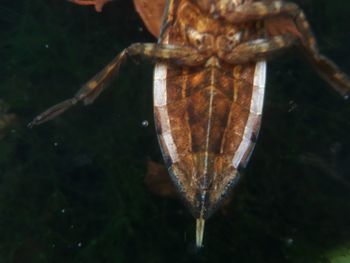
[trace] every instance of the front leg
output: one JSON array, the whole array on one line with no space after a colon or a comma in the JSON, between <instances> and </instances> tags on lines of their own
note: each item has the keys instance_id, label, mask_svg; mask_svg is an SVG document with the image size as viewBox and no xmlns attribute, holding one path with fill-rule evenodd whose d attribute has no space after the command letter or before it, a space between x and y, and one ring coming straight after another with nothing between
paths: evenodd
<instances>
[{"instance_id":1,"label":"front leg","mask_svg":"<svg viewBox=\"0 0 350 263\"><path fill-rule=\"evenodd\" d=\"M259 39L240 44L234 48L229 52L223 52L219 53L220 58L230 64L242 64L271 58L278 54L283 50L296 45L300 48L306 57L315 68L318 74L331 85L331 87L346 99L348 99L350 95L350 78L338 68L336 64L324 56L315 51L296 44L298 43L298 38L290 34L285 35L276 36L269 39Z\"/></svg>"},{"instance_id":2,"label":"front leg","mask_svg":"<svg viewBox=\"0 0 350 263\"><path fill-rule=\"evenodd\" d=\"M73 97L51 107L36 117L27 125L30 127L41 124L58 116L71 107L77 104L78 102L83 101L85 105L91 104L94 101L117 74L123 61L129 56L139 56L157 61L171 62L171 63L179 65L192 66L200 65L206 61L207 57L193 48L173 45L146 43L135 43L122 51L106 66L90 80L82 86L82 87Z\"/></svg>"},{"instance_id":3,"label":"front leg","mask_svg":"<svg viewBox=\"0 0 350 263\"><path fill-rule=\"evenodd\" d=\"M233 9L223 8L219 10L219 15L229 22L236 23L243 23L251 21L256 21L261 20L268 21L269 18L285 16L293 20L299 32L298 37L300 37L301 43L311 49L317 50L317 47L315 39L308 22L303 11L294 3L275 0L267 0L269 1L259 2L247 3L239 5Z\"/></svg>"},{"instance_id":4,"label":"front leg","mask_svg":"<svg viewBox=\"0 0 350 263\"><path fill-rule=\"evenodd\" d=\"M297 38L289 34L285 34L287 35L276 36L269 39L258 39L246 42L238 45L228 52L219 52L219 58L230 64L245 64L245 63L268 59L272 57L295 44L297 42Z\"/></svg>"},{"instance_id":5,"label":"front leg","mask_svg":"<svg viewBox=\"0 0 350 263\"><path fill-rule=\"evenodd\" d=\"M264 20L267 31L271 35L270 28L285 33L292 33L299 41L295 42L302 52L315 68L319 75L329 83L335 91L341 94L344 98L348 98L350 94L350 78L344 73L330 60L318 52L317 42L313 34L310 26L303 12L296 4L289 2L271 0L264 2L257 2L246 4L242 4L231 10L223 8L220 12L220 16L221 16L228 21L235 23L241 23L254 20ZM254 45L247 45L251 47L242 47L247 54L247 58L256 54L258 58L264 56L264 52L255 51ZM292 21L288 23L292 28L292 29L284 29L275 18L279 18ZM264 44L270 46L265 52L273 51L273 41L268 44ZM238 49L232 51L232 58L236 56ZM286 45L283 46L288 48L288 40ZM277 36L272 35L272 39ZM296 27L293 29L293 25Z\"/></svg>"}]
</instances>

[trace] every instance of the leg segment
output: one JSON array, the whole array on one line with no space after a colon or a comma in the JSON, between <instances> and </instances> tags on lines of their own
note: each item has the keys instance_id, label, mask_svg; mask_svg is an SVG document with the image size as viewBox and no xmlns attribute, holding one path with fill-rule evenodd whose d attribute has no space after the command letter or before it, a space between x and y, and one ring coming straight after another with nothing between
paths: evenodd
<instances>
[{"instance_id":1,"label":"leg segment","mask_svg":"<svg viewBox=\"0 0 350 263\"><path fill-rule=\"evenodd\" d=\"M319 54L316 40L313 34L309 24L303 12L296 4L289 2L270 0L272 1L248 3L237 6L234 10L221 10L220 15L228 21L235 23L240 23L255 20L259 20L264 19L268 31L269 25L276 29L282 33L298 32L293 34L299 41L298 46L314 66L317 72L339 93L346 99L350 93L350 80L347 75L342 72L334 63L327 58ZM243 50L247 51L247 60L255 54L258 56L264 57L264 52L259 52L259 48L257 49L248 43L244 44L247 47L242 46ZM290 19L292 22L290 24L296 28L289 31L274 21L274 17L282 17L284 16L286 20ZM269 55L274 50L270 43L265 55ZM239 50L238 47L232 52L232 58L236 58ZM260 48L264 46L261 44ZM288 45L283 46L288 47Z\"/></svg>"},{"instance_id":2,"label":"leg segment","mask_svg":"<svg viewBox=\"0 0 350 263\"><path fill-rule=\"evenodd\" d=\"M234 48L228 53L224 53L220 54L220 58L228 63L233 64L242 64L254 61L262 60L267 59L277 54L283 50L291 46L297 42L297 38L291 35L286 35L276 36L269 39L259 39L243 43L239 45Z\"/></svg>"},{"instance_id":3,"label":"leg segment","mask_svg":"<svg viewBox=\"0 0 350 263\"><path fill-rule=\"evenodd\" d=\"M330 84L332 88L340 94L344 99L348 99L350 95L350 80L348 76L343 72L339 69L337 65L326 57L317 53L313 53L308 50L304 50L304 54L314 67L317 73L326 81Z\"/></svg>"},{"instance_id":4,"label":"leg segment","mask_svg":"<svg viewBox=\"0 0 350 263\"><path fill-rule=\"evenodd\" d=\"M38 125L54 118L61 114L65 111L79 102L83 101L85 105L91 104L100 94L117 74L123 61L126 60L127 56L140 56L158 61L171 62L180 65L194 66L205 62L207 58L199 53L195 49L188 47L183 47L171 45L160 45L149 43L144 44L140 43L136 43L125 49L120 53L105 67L90 80L82 86L82 87L73 97L51 107L33 119L33 121L27 126L31 127Z\"/></svg>"},{"instance_id":5,"label":"leg segment","mask_svg":"<svg viewBox=\"0 0 350 263\"><path fill-rule=\"evenodd\" d=\"M234 48L228 53L221 53L219 58L231 64L243 64L249 62L256 61L264 59L268 59L276 55L283 50L288 48L298 43L298 38L287 33L286 35L276 36L269 39L259 39L240 44ZM346 99L350 97L350 78L338 68L336 64L324 56L318 53L317 49L308 48L302 45L298 45L302 52L314 67L318 74L329 83L331 87Z\"/></svg>"},{"instance_id":6,"label":"leg segment","mask_svg":"<svg viewBox=\"0 0 350 263\"><path fill-rule=\"evenodd\" d=\"M230 22L235 23L242 23L254 20L259 20L274 16L286 14L294 18L298 13L302 12L296 4L289 2L275 0L275 1L258 2L248 3L243 4L239 5L234 8L223 8L218 11L220 16Z\"/></svg>"},{"instance_id":7,"label":"leg segment","mask_svg":"<svg viewBox=\"0 0 350 263\"><path fill-rule=\"evenodd\" d=\"M276 1L271 0L266 2L256 2L239 5L235 9L231 10L220 10L220 16L224 17L228 21L234 23L242 23L254 20L262 20L278 16L286 16L293 20L297 28L300 33L301 34L297 36L302 36L301 40L302 44L309 47L313 49L317 49L315 39L308 23L302 10L295 3L280 1L276 0Z\"/></svg>"}]
</instances>

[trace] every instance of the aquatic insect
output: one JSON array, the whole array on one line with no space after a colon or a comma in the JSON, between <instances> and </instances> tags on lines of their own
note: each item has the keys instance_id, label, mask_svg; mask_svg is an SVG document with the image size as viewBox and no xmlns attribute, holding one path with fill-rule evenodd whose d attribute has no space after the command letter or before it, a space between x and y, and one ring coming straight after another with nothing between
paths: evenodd
<instances>
[{"instance_id":1,"label":"aquatic insect","mask_svg":"<svg viewBox=\"0 0 350 263\"><path fill-rule=\"evenodd\" d=\"M165 7L162 23L149 20L146 24L153 29L154 34L159 34L158 43L135 43L123 50L104 68L81 88L73 97L50 108L36 117L28 126L34 126L54 118L80 101L90 105L100 94L113 77L118 73L121 64L127 57L140 56L156 61L154 76L154 111L157 134L165 162L173 182L196 220L196 243L198 247L202 246L205 221L213 213L236 183L241 172L246 166L258 136L263 108L266 72L266 60L287 48L296 47L305 55L320 75L339 93L346 99L350 93L350 82L347 76L339 70L335 64L319 53L315 39L303 12L297 5L291 2L271 0L260 1L246 0L166 0L156 2ZM86 1L99 6L109 0ZM80 4L84 0L74 0ZM140 13L145 12L141 6ZM153 18L159 22L160 17ZM142 2L147 4L152 0Z\"/></svg>"}]
</instances>

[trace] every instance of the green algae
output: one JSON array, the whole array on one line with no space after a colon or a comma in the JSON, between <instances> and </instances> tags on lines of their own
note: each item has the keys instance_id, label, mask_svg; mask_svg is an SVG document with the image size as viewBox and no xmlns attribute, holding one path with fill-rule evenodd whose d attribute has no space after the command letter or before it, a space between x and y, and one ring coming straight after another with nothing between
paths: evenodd
<instances>
[{"instance_id":1,"label":"green algae","mask_svg":"<svg viewBox=\"0 0 350 263\"><path fill-rule=\"evenodd\" d=\"M344 244L346 245L342 245L326 253L326 257L330 259L328 260L332 263L346 263L350 262L350 245L348 244Z\"/></svg>"}]
</instances>

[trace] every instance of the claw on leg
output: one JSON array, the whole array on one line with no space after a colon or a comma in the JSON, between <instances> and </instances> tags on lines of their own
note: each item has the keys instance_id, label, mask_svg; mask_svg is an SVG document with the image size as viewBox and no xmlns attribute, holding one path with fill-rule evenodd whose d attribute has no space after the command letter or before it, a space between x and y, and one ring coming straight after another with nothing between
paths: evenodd
<instances>
[{"instance_id":1,"label":"claw on leg","mask_svg":"<svg viewBox=\"0 0 350 263\"><path fill-rule=\"evenodd\" d=\"M82 5L94 5L97 12L101 12L104 5L108 2L113 1L111 0L67 0L75 4Z\"/></svg>"}]
</instances>

